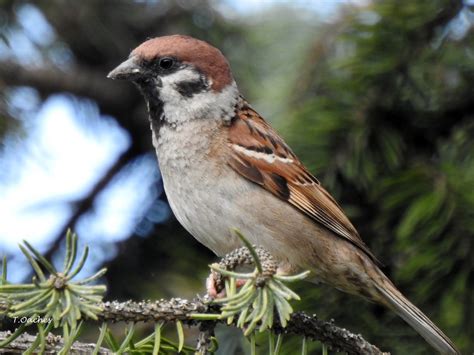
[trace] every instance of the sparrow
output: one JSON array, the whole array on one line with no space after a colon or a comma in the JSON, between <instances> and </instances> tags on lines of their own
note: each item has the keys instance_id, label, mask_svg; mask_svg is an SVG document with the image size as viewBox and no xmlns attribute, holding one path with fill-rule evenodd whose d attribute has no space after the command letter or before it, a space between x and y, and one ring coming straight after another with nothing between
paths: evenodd
<instances>
[{"instance_id":1,"label":"sparrow","mask_svg":"<svg viewBox=\"0 0 474 355\"><path fill-rule=\"evenodd\" d=\"M390 308L408 323L440 354L460 354L451 340L425 315L405 297L379 268L379 263L337 202L303 164L279 135L249 104L240 94L227 60L219 50L206 42L183 35L172 35L149 39L134 49L125 61L108 74L108 78L129 80L136 84L146 100L153 140L166 193L171 209L179 222L200 242L220 256L241 246L241 242L231 231L232 227L239 229L251 243L263 247L278 260L280 272L286 273L310 270L314 282L324 282L351 294L357 295Z\"/></svg>"}]
</instances>

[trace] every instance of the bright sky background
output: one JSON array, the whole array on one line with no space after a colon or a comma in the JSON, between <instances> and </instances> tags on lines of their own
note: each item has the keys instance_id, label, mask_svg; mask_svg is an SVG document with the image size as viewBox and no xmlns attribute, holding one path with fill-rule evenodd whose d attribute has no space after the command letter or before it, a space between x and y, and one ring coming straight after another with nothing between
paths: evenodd
<instances>
[{"instance_id":1,"label":"bright sky background","mask_svg":"<svg viewBox=\"0 0 474 355\"><path fill-rule=\"evenodd\" d=\"M27 88L18 88L10 93L10 110L15 117L19 117L27 128L27 138L11 134L4 143L4 149L0 156L0 254L9 255L10 281L19 281L29 270L22 255L18 254L18 243L25 238L42 251L47 250L48 245L71 214L70 202L79 198L92 187L101 174L130 144L129 136L120 128L112 117L101 116L94 102L63 95L52 96L42 105L34 90ZM114 243L127 237L134 231L138 234L145 235L157 223L164 221L170 216L169 206L157 198L162 194L155 157L150 154L137 162L116 178L97 199L95 209L79 221L76 230L81 238L81 242L91 245L91 259L96 261L88 266L92 268L115 255ZM12 57L27 65L39 64L45 59L36 47L49 45L55 41L56 35L42 15L35 7L28 5L20 8L18 14L21 21L21 28L8 34L8 38L16 44L12 50L0 40L0 59ZM291 1L265 0L225 0L219 6L220 11L242 18L278 3L290 4L305 11L311 10L326 18L334 17L341 3L354 2L361 4L367 1L333 0L312 1L296 0ZM74 61L67 48L57 47L47 53L47 59L62 67L66 67Z\"/></svg>"},{"instance_id":2,"label":"bright sky background","mask_svg":"<svg viewBox=\"0 0 474 355\"><path fill-rule=\"evenodd\" d=\"M119 127L114 118L101 116L95 103L89 100L63 95L50 96L42 105L34 89L21 87L8 93L11 114L20 119L26 128L27 137L12 134L3 142L4 147L0 157L0 255L5 254L9 257L9 281L19 281L29 270L22 255L18 253L18 243L26 239L41 251L45 251L72 212L69 204L80 198L93 187L99 177L131 143L126 132ZM94 210L82 218L76 228L81 243L92 246L90 259L96 260L96 267L106 259L114 256L114 243L127 237L133 232L146 235L155 223L162 222L170 216L169 206L157 199L161 194L156 158L150 154L136 162L113 180L105 191L97 197ZM54 32L40 12L32 6L23 6L18 12L22 28L9 33L10 42L16 43L13 50L0 41L0 58L12 57L26 65L36 65L45 59L36 46L46 46L55 40ZM71 57L66 47L48 52L48 59L60 66L71 65ZM153 204L152 210L145 215ZM88 266L94 268L93 263Z\"/></svg>"}]
</instances>

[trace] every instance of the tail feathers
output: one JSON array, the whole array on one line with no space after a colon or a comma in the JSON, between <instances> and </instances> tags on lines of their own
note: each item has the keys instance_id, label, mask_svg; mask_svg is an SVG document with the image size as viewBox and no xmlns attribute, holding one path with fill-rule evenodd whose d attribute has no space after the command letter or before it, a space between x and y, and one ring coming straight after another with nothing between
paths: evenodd
<instances>
[{"instance_id":1,"label":"tail feathers","mask_svg":"<svg viewBox=\"0 0 474 355\"><path fill-rule=\"evenodd\" d=\"M375 284L375 286L389 306L403 319L412 327L435 349L441 354L446 355L459 355L461 354L454 344L433 322L414 305L399 292L388 279L383 286Z\"/></svg>"}]
</instances>

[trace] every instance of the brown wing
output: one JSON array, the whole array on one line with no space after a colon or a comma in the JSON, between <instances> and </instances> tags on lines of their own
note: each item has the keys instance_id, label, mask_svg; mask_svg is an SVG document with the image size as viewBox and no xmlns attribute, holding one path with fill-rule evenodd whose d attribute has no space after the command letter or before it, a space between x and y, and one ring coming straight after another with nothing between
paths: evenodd
<instances>
[{"instance_id":1,"label":"brown wing","mask_svg":"<svg viewBox=\"0 0 474 355\"><path fill-rule=\"evenodd\" d=\"M229 130L229 143L231 150L229 164L239 173L248 179L260 185L280 198L288 202L313 219L338 235L344 238L361 249L375 261L375 257L364 243L356 230L332 196L322 187L320 183L305 167L286 144L258 113L253 110L247 103L243 102L242 107L238 110Z\"/></svg>"}]
</instances>

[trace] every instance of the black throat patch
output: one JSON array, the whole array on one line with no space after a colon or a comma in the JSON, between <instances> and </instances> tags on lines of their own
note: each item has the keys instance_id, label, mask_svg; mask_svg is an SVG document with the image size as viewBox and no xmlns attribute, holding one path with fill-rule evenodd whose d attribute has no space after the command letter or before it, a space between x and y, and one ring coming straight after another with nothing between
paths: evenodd
<instances>
[{"instance_id":1,"label":"black throat patch","mask_svg":"<svg viewBox=\"0 0 474 355\"><path fill-rule=\"evenodd\" d=\"M149 87L139 86L140 90L142 93L147 103L148 112L148 116L151 126L153 130L158 137L160 128L165 122L164 111L163 106L164 106L163 102L159 99L159 95L157 93L153 94L154 93L146 90L152 89Z\"/></svg>"}]
</instances>

